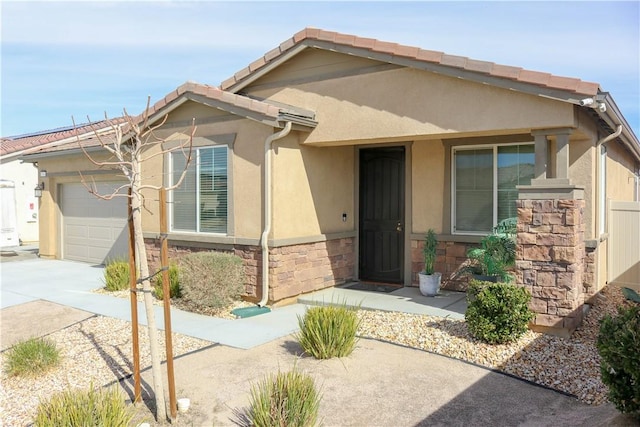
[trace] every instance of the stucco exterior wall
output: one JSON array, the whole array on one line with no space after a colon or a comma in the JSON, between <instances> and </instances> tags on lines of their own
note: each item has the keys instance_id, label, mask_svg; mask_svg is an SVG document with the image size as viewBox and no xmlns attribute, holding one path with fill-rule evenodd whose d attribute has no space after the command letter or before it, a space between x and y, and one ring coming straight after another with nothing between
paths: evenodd
<instances>
[{"instance_id":1,"label":"stucco exterior wall","mask_svg":"<svg viewBox=\"0 0 640 427\"><path fill-rule=\"evenodd\" d=\"M273 201L273 221L272 238L277 240L316 236L324 234L339 233L353 230L357 222L354 217L355 179L355 151L353 147L338 147L326 148L308 147L299 145L295 134L283 140L276 142L273 157L272 191ZM346 221L343 221L343 214L346 214Z\"/></svg>"},{"instance_id":2,"label":"stucco exterior wall","mask_svg":"<svg viewBox=\"0 0 640 427\"><path fill-rule=\"evenodd\" d=\"M262 201L264 142L269 135L277 131L270 127L250 120L235 117L231 120L227 118L218 122L198 124L194 138L194 147L213 146L230 142L231 155L229 159L228 168L230 173L228 190L230 219L229 236L245 239L259 239L262 231ZM157 133L159 137L174 141L182 141L188 138L190 130L190 118L205 122L213 117L222 116L218 110L191 102L187 102L170 113L166 123ZM168 167L163 156L157 156L144 165L143 174L148 183L159 185L164 180L168 180ZM143 221L146 232L157 233L159 229L158 213L159 209L156 197L151 197L143 216Z\"/></svg>"},{"instance_id":3,"label":"stucco exterior wall","mask_svg":"<svg viewBox=\"0 0 640 427\"><path fill-rule=\"evenodd\" d=\"M596 197L597 186L593 179L596 175L595 141L587 139L579 139L577 140L570 140L569 151L570 162L569 171L569 176L572 183L579 186L584 187L584 198L586 205L584 212L583 218L585 225L585 239L595 239L596 210L593 205L594 198Z\"/></svg>"},{"instance_id":4,"label":"stucco exterior wall","mask_svg":"<svg viewBox=\"0 0 640 427\"><path fill-rule=\"evenodd\" d=\"M607 199L619 201L634 201L635 189L634 170L640 167L640 162L634 162L630 154L617 141L612 141L607 144Z\"/></svg>"},{"instance_id":5,"label":"stucco exterior wall","mask_svg":"<svg viewBox=\"0 0 640 427\"><path fill-rule=\"evenodd\" d=\"M445 178L445 149L441 141L415 141L412 146L412 175L412 208L411 217L413 233L424 233L431 227L439 234L443 233L448 234L450 230L443 230L444 200Z\"/></svg>"},{"instance_id":6,"label":"stucco exterior wall","mask_svg":"<svg viewBox=\"0 0 640 427\"><path fill-rule=\"evenodd\" d=\"M535 128L574 126L575 119L572 106L540 97L533 96L414 69L402 68L331 78L322 81L288 80L283 76L281 82L282 86L256 84L245 89L249 94L316 111L319 124L305 140L304 144L334 145L413 140L420 138L440 138L449 135L457 137L500 133L504 134ZM302 66L310 66L306 61Z\"/></svg>"}]
</instances>

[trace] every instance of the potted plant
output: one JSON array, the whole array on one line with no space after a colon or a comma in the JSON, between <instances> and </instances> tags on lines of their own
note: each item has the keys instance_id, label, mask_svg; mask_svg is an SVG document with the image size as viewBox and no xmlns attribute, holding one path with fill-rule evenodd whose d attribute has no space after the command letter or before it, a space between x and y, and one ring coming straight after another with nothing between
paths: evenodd
<instances>
[{"instance_id":1,"label":"potted plant","mask_svg":"<svg viewBox=\"0 0 640 427\"><path fill-rule=\"evenodd\" d=\"M493 282L503 281L504 282L510 282L512 278L508 271L511 267L515 265L515 243L514 239L505 235L495 234L491 234L486 236L481 240L479 248L472 248L467 253L470 263L464 270L478 280Z\"/></svg>"},{"instance_id":2,"label":"potted plant","mask_svg":"<svg viewBox=\"0 0 640 427\"><path fill-rule=\"evenodd\" d=\"M435 262L437 254L436 251L438 243L434 229L429 229L426 234L423 252L425 264L425 268L423 273L419 273L419 287L422 294L426 296L436 296L439 290L441 281L441 273L435 271Z\"/></svg>"}]
</instances>

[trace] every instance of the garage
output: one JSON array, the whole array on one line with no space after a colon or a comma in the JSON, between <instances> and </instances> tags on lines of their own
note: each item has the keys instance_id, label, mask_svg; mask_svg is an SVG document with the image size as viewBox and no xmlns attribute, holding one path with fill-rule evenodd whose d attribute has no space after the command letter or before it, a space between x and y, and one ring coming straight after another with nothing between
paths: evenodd
<instances>
[{"instance_id":1,"label":"garage","mask_svg":"<svg viewBox=\"0 0 640 427\"><path fill-rule=\"evenodd\" d=\"M82 183L60 185L60 206L62 217L62 255L64 259L100 264L116 258L126 258L128 254L127 197L116 197L110 200L102 200L89 193ZM110 194L121 183L97 183L97 194Z\"/></svg>"}]
</instances>

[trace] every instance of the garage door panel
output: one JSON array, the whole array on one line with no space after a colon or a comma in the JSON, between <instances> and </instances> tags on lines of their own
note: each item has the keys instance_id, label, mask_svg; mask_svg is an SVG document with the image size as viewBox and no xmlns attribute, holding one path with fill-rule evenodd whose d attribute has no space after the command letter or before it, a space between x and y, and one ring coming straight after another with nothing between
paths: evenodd
<instances>
[{"instance_id":1,"label":"garage door panel","mask_svg":"<svg viewBox=\"0 0 640 427\"><path fill-rule=\"evenodd\" d=\"M68 259L101 264L111 259L118 258L125 258L128 254L127 201L126 197L117 197L110 200L102 200L89 193L82 184L63 184L61 190L61 207L63 226L63 258ZM97 190L101 194L107 194L121 184L115 183L100 183Z\"/></svg>"},{"instance_id":2,"label":"garage door panel","mask_svg":"<svg viewBox=\"0 0 640 427\"><path fill-rule=\"evenodd\" d=\"M100 225L92 226L87 227L87 236L91 239L99 240L103 240L109 242L113 241L113 236L112 227L109 223L101 226Z\"/></svg>"},{"instance_id":3,"label":"garage door panel","mask_svg":"<svg viewBox=\"0 0 640 427\"><path fill-rule=\"evenodd\" d=\"M128 227L124 227L121 231L114 236L114 243L111 248L107 253L104 260L123 259L127 259L128 255L129 239L129 234Z\"/></svg>"},{"instance_id":4,"label":"garage door panel","mask_svg":"<svg viewBox=\"0 0 640 427\"><path fill-rule=\"evenodd\" d=\"M80 245L69 243L65 247L65 259L76 260L82 260L87 257L88 252L86 245Z\"/></svg>"},{"instance_id":5,"label":"garage door panel","mask_svg":"<svg viewBox=\"0 0 640 427\"><path fill-rule=\"evenodd\" d=\"M65 236L69 239L77 238L86 239L87 237L87 227L80 225L75 225L67 224L65 227Z\"/></svg>"}]
</instances>

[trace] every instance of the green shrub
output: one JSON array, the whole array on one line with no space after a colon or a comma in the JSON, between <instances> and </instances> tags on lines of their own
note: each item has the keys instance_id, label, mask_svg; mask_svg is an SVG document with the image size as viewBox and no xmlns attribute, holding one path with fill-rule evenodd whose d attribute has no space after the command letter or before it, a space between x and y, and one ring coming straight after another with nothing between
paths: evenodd
<instances>
[{"instance_id":1,"label":"green shrub","mask_svg":"<svg viewBox=\"0 0 640 427\"><path fill-rule=\"evenodd\" d=\"M317 424L318 413L320 401L320 395L315 386L313 379L307 375L294 370L289 372L273 374L267 377L251 389L251 399L249 417L252 425L259 427L286 426L297 426L302 427L313 426Z\"/></svg>"},{"instance_id":2,"label":"green shrub","mask_svg":"<svg viewBox=\"0 0 640 427\"><path fill-rule=\"evenodd\" d=\"M476 338L492 344L506 343L515 341L527 331L529 321L533 319L534 314L528 307L531 296L525 288L507 283L497 283L477 281L473 280L470 284L468 291L468 307L465 314L465 318L469 332Z\"/></svg>"},{"instance_id":3,"label":"green shrub","mask_svg":"<svg viewBox=\"0 0 640 427\"><path fill-rule=\"evenodd\" d=\"M129 425L135 414L132 407L126 405L123 397L117 388L113 388L104 390L69 390L55 394L49 401L42 403L38 406L35 422L35 427L80 426L96 426L125 427Z\"/></svg>"},{"instance_id":4,"label":"green shrub","mask_svg":"<svg viewBox=\"0 0 640 427\"><path fill-rule=\"evenodd\" d=\"M505 235L495 234L491 234L482 238L479 248L472 248L467 251L467 257L470 261L470 265L464 268L461 272L471 273L472 274L498 277L501 281L510 282L514 279L507 271L515 265L515 256L516 248L515 239Z\"/></svg>"},{"instance_id":5,"label":"green shrub","mask_svg":"<svg viewBox=\"0 0 640 427\"><path fill-rule=\"evenodd\" d=\"M111 291L111 292L129 289L130 287L129 262L122 260L114 260L107 263L104 272L104 281L106 290Z\"/></svg>"},{"instance_id":6,"label":"green shrub","mask_svg":"<svg viewBox=\"0 0 640 427\"><path fill-rule=\"evenodd\" d=\"M171 264L168 271L169 273L169 280L170 298L181 298L181 291L179 279L179 268L176 264ZM163 274L159 273L154 280L153 294L157 299L162 300L163 298L163 289L162 278Z\"/></svg>"},{"instance_id":7,"label":"green shrub","mask_svg":"<svg viewBox=\"0 0 640 427\"><path fill-rule=\"evenodd\" d=\"M618 309L618 316L614 317L606 316L601 323L597 342L597 346L601 359L601 375L603 383L609 387L609 400L623 413L628 413L640 418L640 305Z\"/></svg>"},{"instance_id":8,"label":"green shrub","mask_svg":"<svg viewBox=\"0 0 640 427\"><path fill-rule=\"evenodd\" d=\"M304 317L298 316L300 331L297 335L300 344L306 353L310 354L317 359L324 359L347 356L352 353L357 342L356 335L359 324L357 309L349 308L345 304L338 306L332 306L312 307L307 310Z\"/></svg>"},{"instance_id":9,"label":"green shrub","mask_svg":"<svg viewBox=\"0 0 640 427\"><path fill-rule=\"evenodd\" d=\"M179 260L179 279L182 296L184 302L196 308L222 308L239 299L244 290L244 268L241 258L232 254L213 252L200 252L187 255Z\"/></svg>"},{"instance_id":10,"label":"green shrub","mask_svg":"<svg viewBox=\"0 0 640 427\"><path fill-rule=\"evenodd\" d=\"M43 373L54 367L58 366L60 362L60 353L55 343L51 340L43 338L32 338L22 341L20 341L7 351L5 361L5 369L8 375L13 376L35 376Z\"/></svg>"}]
</instances>

